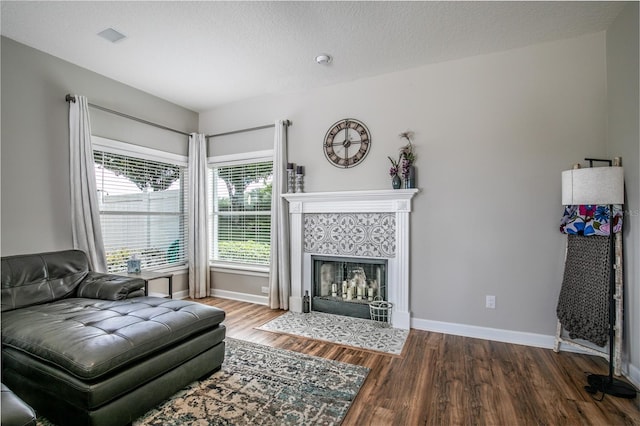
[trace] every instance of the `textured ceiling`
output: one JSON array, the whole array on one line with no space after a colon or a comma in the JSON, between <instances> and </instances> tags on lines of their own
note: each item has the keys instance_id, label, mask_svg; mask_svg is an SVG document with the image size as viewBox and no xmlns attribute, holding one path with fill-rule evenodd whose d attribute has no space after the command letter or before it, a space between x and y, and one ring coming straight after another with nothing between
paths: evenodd
<instances>
[{"instance_id":1,"label":"textured ceiling","mask_svg":"<svg viewBox=\"0 0 640 426\"><path fill-rule=\"evenodd\" d=\"M153 2L127 1L93 2L63 2L1 1L1 34L7 37L195 111L202 112L220 105L264 94L293 91L343 82L431 63L503 50L605 30L624 6L618 2L316 2L198 2L176 1ZM99 32L111 26L128 37L118 43L111 43L97 36ZM314 56L326 52L335 58L327 67L316 64Z\"/></svg>"}]
</instances>

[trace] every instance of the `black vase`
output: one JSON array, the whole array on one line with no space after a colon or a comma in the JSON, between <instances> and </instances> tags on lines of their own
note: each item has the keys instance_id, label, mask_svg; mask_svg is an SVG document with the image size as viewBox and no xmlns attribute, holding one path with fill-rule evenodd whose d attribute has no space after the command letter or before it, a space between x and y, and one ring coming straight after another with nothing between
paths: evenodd
<instances>
[{"instance_id":1,"label":"black vase","mask_svg":"<svg viewBox=\"0 0 640 426\"><path fill-rule=\"evenodd\" d=\"M306 292L305 290L305 294L303 297L303 313L309 313L310 311L310 297L307 290Z\"/></svg>"}]
</instances>

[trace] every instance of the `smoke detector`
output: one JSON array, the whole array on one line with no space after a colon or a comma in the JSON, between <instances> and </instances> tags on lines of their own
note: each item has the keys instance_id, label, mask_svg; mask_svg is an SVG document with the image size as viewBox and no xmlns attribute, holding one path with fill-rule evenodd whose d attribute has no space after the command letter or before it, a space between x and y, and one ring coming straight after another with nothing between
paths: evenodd
<instances>
[{"instance_id":1,"label":"smoke detector","mask_svg":"<svg viewBox=\"0 0 640 426\"><path fill-rule=\"evenodd\" d=\"M326 54L320 54L322 55L318 55L315 59L318 64L325 65L329 64L332 60L332 58L330 55Z\"/></svg>"}]
</instances>

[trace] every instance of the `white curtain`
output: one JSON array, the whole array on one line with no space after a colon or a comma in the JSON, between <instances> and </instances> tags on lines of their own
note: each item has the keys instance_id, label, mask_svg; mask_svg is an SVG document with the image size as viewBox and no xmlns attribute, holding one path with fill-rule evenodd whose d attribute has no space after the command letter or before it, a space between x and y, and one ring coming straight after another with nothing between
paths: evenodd
<instances>
[{"instance_id":1,"label":"white curtain","mask_svg":"<svg viewBox=\"0 0 640 426\"><path fill-rule=\"evenodd\" d=\"M76 102L69 102L70 167L71 208L73 244L74 248L84 251L87 255L91 269L97 272L107 272L106 259L101 229L97 189L96 185L91 135L90 119L86 97L80 96L75 96Z\"/></svg>"},{"instance_id":2,"label":"white curtain","mask_svg":"<svg viewBox=\"0 0 640 426\"><path fill-rule=\"evenodd\" d=\"M188 225L188 253L189 275L189 298L202 298L208 296L210 284L208 241L209 232L208 227L207 179L208 170L207 166L206 139L204 135L192 133L189 137L189 160L188 169L190 194L189 198Z\"/></svg>"},{"instance_id":3,"label":"white curtain","mask_svg":"<svg viewBox=\"0 0 640 426\"><path fill-rule=\"evenodd\" d=\"M289 310L290 278L289 224L287 201L282 198L281 194L286 192L287 140L287 126L285 120L278 120L275 124L274 151L271 215L271 241L269 287L269 306L273 309Z\"/></svg>"}]
</instances>

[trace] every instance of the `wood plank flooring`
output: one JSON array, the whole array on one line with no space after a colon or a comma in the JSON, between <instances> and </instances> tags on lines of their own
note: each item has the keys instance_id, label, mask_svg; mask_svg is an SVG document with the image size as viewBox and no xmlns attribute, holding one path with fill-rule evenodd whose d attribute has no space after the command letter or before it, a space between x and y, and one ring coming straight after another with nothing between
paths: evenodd
<instances>
[{"instance_id":1,"label":"wood plank flooring","mask_svg":"<svg viewBox=\"0 0 640 426\"><path fill-rule=\"evenodd\" d=\"M607 396L599 403L583 390L587 373L607 374L607 361L598 357L565 352L557 354L550 350L415 330L411 330L401 357L361 350L309 339L257 330L254 328L284 313L264 306L218 298L208 298L197 300L226 310L227 336L312 355L368 367L372 370L344 420L343 425L617 425L640 425L640 396L630 400Z\"/></svg>"}]
</instances>

